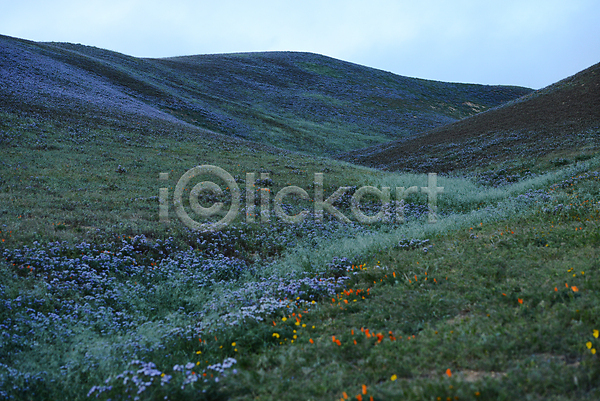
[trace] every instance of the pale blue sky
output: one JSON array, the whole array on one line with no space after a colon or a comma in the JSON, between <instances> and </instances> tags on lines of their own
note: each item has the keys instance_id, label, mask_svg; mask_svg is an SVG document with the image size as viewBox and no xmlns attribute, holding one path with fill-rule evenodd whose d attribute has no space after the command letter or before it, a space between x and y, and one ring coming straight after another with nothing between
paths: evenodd
<instances>
[{"instance_id":1,"label":"pale blue sky","mask_svg":"<svg viewBox=\"0 0 600 401\"><path fill-rule=\"evenodd\" d=\"M0 34L38 41L63 41L86 44L141 57L163 57L183 55L278 50L309 51L407 76L454 82L518 85L539 88L571 75L600 61L600 0L435 1L399 0L338 1L316 0L287 1L179 0L56 0L0 0Z\"/></svg>"}]
</instances>

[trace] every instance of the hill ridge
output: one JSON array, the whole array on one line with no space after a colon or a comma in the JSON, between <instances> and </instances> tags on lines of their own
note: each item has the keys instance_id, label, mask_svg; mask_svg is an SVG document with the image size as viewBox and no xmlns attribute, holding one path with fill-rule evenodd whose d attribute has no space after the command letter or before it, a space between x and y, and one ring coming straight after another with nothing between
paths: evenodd
<instances>
[{"instance_id":1,"label":"hill ridge","mask_svg":"<svg viewBox=\"0 0 600 401\"><path fill-rule=\"evenodd\" d=\"M481 113L450 124L427 131L403 140L348 152L337 156L342 159L381 169L421 172L434 170L441 172L469 168L506 161L515 156L526 158L537 158L556 153L589 152L599 148L598 137L600 130L600 62L586 69L546 87Z\"/></svg>"},{"instance_id":2,"label":"hill ridge","mask_svg":"<svg viewBox=\"0 0 600 401\"><path fill-rule=\"evenodd\" d=\"M6 55L19 51L30 53L30 58L12 58L12 63L7 63L8 57L0 58L0 68L17 74L12 80L7 73L0 78L2 84L0 106L5 111L33 111L76 119L83 114L86 118L111 121L136 129L148 118L163 120L167 131L169 124L194 126L203 130L315 155L329 155L410 136L429 128L437 127L476 113L531 92L528 88L439 82L407 77L310 52L268 52L181 56L156 59L134 57L91 46L54 42L35 42L0 36L0 45ZM30 91L18 90L25 81L31 88L43 84L50 89L41 100ZM37 58L64 72L66 76L48 74ZM104 100L103 109L92 101L85 103L81 97L96 95L95 103ZM67 80L67 85L60 86L60 80Z\"/></svg>"}]
</instances>

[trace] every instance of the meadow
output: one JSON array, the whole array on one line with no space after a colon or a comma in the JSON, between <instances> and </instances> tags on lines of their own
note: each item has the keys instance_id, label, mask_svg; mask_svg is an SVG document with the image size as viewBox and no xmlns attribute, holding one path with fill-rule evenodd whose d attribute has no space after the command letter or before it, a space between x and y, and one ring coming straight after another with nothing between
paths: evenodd
<instances>
[{"instance_id":1,"label":"meadow","mask_svg":"<svg viewBox=\"0 0 600 401\"><path fill-rule=\"evenodd\" d=\"M324 172L326 197L340 186L427 186L426 174L388 173L322 158L309 163L304 155L222 145L211 149L202 137L190 141L97 128L80 135L54 123L4 114L2 174L2 282L0 391L6 399L428 399L597 399L600 364L597 357L600 302L596 296L599 286L600 159L596 156L555 164L552 169L518 171L515 166L439 176L438 223L427 224L427 196L419 192L406 198L405 223L344 224L327 214L322 224L310 216L300 225L277 221L245 223L243 215L222 231L197 233L182 225L171 208L170 224L158 220L158 188L167 184L172 193L176 181L191 165L215 164L232 173L244 193L245 172L269 172L270 182L256 182L274 192L287 185L298 185L312 194L314 172ZM362 210L370 215L381 208L376 199L365 199ZM348 196L336 204L348 217ZM158 172L170 172L169 181L158 181ZM290 207L307 207L290 197Z\"/></svg>"},{"instance_id":2,"label":"meadow","mask_svg":"<svg viewBox=\"0 0 600 401\"><path fill-rule=\"evenodd\" d=\"M0 36L0 269L0 399L17 400L391 400L595 400L600 398L600 298L600 166L595 69L542 92L518 87L453 84L403 77L313 54L286 52L196 56L166 59L141 59L83 45L33 42ZM218 231L198 232L189 228L176 216L173 194L181 176L197 165L214 165L229 172L240 189L241 211L232 223ZM351 216L352 194L362 186L390 187L395 202L396 187L418 188L404 199L403 219L362 224ZM322 173L324 199L341 187L349 188L333 205L351 221L343 223L326 211L321 222L314 213L317 173ZM302 224L283 223L274 213L274 196L286 186L297 186L307 191L309 200L287 195L283 210L289 214L309 211ZM534 127L535 121L511 107L522 104L547 117L539 135L510 126L512 116ZM209 175L223 192L200 191L197 202L206 209L218 201L230 208L233 190ZM437 223L430 224L426 188L429 173L438 173ZM413 136L431 128L454 133L434 147L427 147L428 135ZM502 129L488 136L468 134L501 114ZM361 200L361 212L372 216L383 208L379 199L369 194ZM197 177L184 187L183 208L198 221L187 195L202 178ZM256 222L246 221L247 200L254 196ZM164 192L168 193L168 223L159 218ZM262 195L269 193L269 221L262 221ZM560 116L542 104L562 107ZM342 162L329 157L348 150ZM385 171L403 165L408 172Z\"/></svg>"}]
</instances>

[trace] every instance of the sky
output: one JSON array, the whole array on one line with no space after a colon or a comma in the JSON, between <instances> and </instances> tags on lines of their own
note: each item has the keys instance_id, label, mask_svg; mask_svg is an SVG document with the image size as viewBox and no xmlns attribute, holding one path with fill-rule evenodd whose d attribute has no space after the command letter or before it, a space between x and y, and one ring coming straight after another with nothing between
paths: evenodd
<instances>
[{"instance_id":1,"label":"sky","mask_svg":"<svg viewBox=\"0 0 600 401\"><path fill-rule=\"evenodd\" d=\"M139 57L165 57L200 54L265 51L302 51L316 53L406 76L442 81L498 85L517 85L538 89L574 74L600 61L600 0L508 0L504 1L378 0L298 0L258 0L254 1L206 0L0 0L0 34L37 41L82 43Z\"/></svg>"}]
</instances>

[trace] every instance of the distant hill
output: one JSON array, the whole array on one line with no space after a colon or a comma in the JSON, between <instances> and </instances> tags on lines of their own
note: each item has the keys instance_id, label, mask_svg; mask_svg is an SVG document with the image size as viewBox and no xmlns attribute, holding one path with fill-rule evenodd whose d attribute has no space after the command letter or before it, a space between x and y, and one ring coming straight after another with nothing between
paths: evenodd
<instances>
[{"instance_id":1,"label":"distant hill","mask_svg":"<svg viewBox=\"0 0 600 401\"><path fill-rule=\"evenodd\" d=\"M341 159L386 170L401 170L419 172L441 172L459 169L482 167L491 164L513 159L530 160L547 156L566 157L574 154L583 155L600 151L600 63L554 84L501 106L451 124L434 129L413 137L391 143L353 151L340 155Z\"/></svg>"},{"instance_id":2,"label":"distant hill","mask_svg":"<svg viewBox=\"0 0 600 401\"><path fill-rule=\"evenodd\" d=\"M279 52L206 55L157 59L141 59L94 47L65 43L41 43L0 36L0 111L30 113L75 124L100 123L127 129L156 129L158 120L167 132L172 127L191 127L287 149L319 155L328 155L411 137L417 133L454 122L530 93L530 88L448 83L405 77L311 53Z\"/></svg>"}]
</instances>

